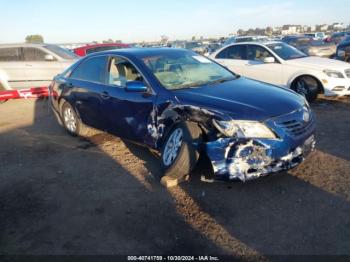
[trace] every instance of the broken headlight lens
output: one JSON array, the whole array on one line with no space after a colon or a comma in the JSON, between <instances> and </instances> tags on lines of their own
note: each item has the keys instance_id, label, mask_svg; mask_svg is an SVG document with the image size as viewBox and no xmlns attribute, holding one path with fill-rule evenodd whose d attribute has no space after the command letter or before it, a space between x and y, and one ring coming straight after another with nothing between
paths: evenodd
<instances>
[{"instance_id":1,"label":"broken headlight lens","mask_svg":"<svg viewBox=\"0 0 350 262\"><path fill-rule=\"evenodd\" d=\"M239 120L223 121L213 120L214 126L224 135L228 137L249 138L258 138L275 139L276 135L264 124L256 121L245 121Z\"/></svg>"}]
</instances>

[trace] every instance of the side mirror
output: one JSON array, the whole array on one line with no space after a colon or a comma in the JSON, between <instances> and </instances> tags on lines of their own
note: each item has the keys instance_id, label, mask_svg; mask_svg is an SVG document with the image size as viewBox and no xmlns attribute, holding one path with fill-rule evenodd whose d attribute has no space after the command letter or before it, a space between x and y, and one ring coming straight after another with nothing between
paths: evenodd
<instances>
[{"instance_id":1,"label":"side mirror","mask_svg":"<svg viewBox=\"0 0 350 262\"><path fill-rule=\"evenodd\" d=\"M137 81L131 81L126 83L126 91L133 92L147 92L148 88L143 82Z\"/></svg>"},{"instance_id":2,"label":"side mirror","mask_svg":"<svg viewBox=\"0 0 350 262\"><path fill-rule=\"evenodd\" d=\"M47 54L46 56L45 54L45 61L54 61L55 59L53 55L51 55Z\"/></svg>"},{"instance_id":3,"label":"side mirror","mask_svg":"<svg viewBox=\"0 0 350 262\"><path fill-rule=\"evenodd\" d=\"M275 58L273 57L267 57L265 58L264 58L263 62L266 63L275 63Z\"/></svg>"}]
</instances>

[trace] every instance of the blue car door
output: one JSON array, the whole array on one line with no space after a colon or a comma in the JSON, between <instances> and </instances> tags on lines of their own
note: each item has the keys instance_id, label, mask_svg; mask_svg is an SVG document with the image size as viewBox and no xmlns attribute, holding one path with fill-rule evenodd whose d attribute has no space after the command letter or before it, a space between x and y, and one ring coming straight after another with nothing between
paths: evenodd
<instances>
[{"instance_id":1,"label":"blue car door","mask_svg":"<svg viewBox=\"0 0 350 262\"><path fill-rule=\"evenodd\" d=\"M108 56L97 56L86 60L75 69L70 76L68 86L72 88L72 92L75 102L75 107L79 116L84 123L92 127L99 129L103 129L105 120L101 113L101 108L103 100L103 93L106 81L106 71Z\"/></svg>"},{"instance_id":2,"label":"blue car door","mask_svg":"<svg viewBox=\"0 0 350 262\"><path fill-rule=\"evenodd\" d=\"M150 146L154 145L154 140L149 130L155 121L156 113L155 107L156 99L156 95L151 92L134 92L126 90L126 84L130 81L137 81L144 82L145 80L142 75L131 62L123 58L115 56L110 58L107 70L107 84L103 92L104 96L101 109L105 119L105 130L122 138L150 145Z\"/></svg>"}]
</instances>

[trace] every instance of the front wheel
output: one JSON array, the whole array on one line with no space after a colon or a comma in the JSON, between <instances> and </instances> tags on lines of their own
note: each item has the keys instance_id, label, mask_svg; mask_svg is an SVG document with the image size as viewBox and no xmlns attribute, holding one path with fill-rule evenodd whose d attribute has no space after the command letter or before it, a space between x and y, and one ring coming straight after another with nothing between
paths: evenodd
<instances>
[{"instance_id":1,"label":"front wheel","mask_svg":"<svg viewBox=\"0 0 350 262\"><path fill-rule=\"evenodd\" d=\"M164 175L161 180L162 184L168 187L171 186L176 185L184 179L193 170L197 163L199 156L198 146L201 140L201 132L200 128L196 125L192 123L180 123L175 126L169 133L164 140L161 151L161 159L162 167L164 171Z\"/></svg>"},{"instance_id":2,"label":"front wheel","mask_svg":"<svg viewBox=\"0 0 350 262\"><path fill-rule=\"evenodd\" d=\"M291 87L294 91L303 96L308 100L306 101L313 102L317 98L319 91L319 86L317 80L310 76L303 76L295 80Z\"/></svg>"}]
</instances>

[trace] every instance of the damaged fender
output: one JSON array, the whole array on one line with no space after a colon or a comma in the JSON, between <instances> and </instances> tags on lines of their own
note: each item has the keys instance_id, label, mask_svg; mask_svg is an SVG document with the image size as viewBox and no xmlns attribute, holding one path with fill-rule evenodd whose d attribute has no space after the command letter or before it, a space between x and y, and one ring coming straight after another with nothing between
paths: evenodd
<instances>
[{"instance_id":1,"label":"damaged fender","mask_svg":"<svg viewBox=\"0 0 350 262\"><path fill-rule=\"evenodd\" d=\"M207 136L215 135L215 139L217 134L217 130L212 126L212 119L217 118L217 116L220 116L220 113L213 110L210 110L190 105L182 105L174 103L168 103L155 109L152 114L150 118L147 126L148 132L148 136L152 138L154 142L154 147L158 150L161 146L163 138L170 132L174 125L181 122L190 122L198 124L202 129Z\"/></svg>"}]
</instances>

